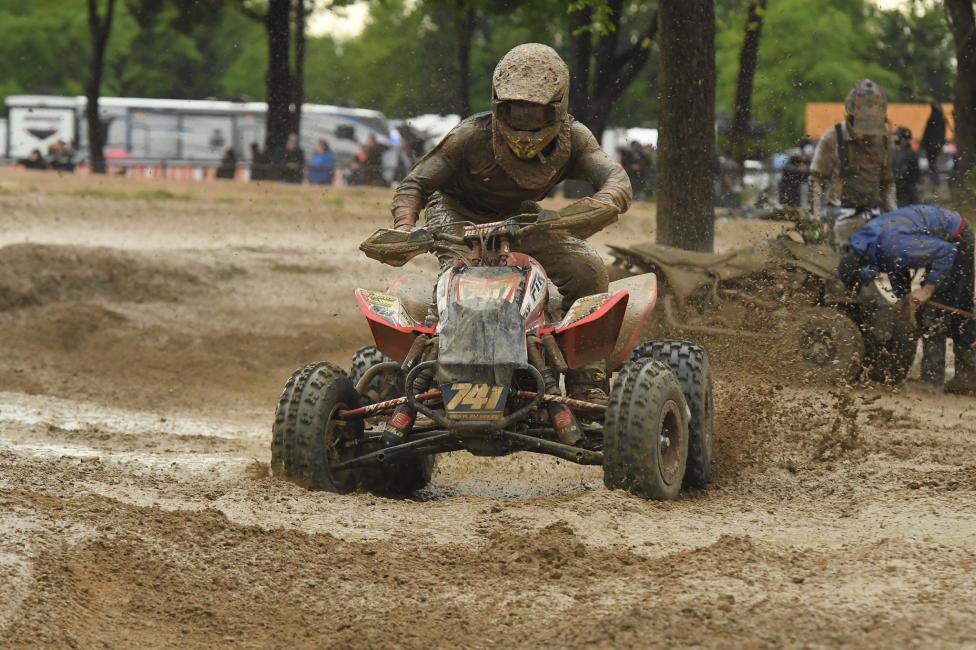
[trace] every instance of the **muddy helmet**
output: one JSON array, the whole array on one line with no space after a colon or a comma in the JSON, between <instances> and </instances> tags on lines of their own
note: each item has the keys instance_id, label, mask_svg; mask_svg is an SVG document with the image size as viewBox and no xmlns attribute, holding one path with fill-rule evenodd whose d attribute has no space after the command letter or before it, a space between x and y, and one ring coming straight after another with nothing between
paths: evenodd
<instances>
[{"instance_id":1,"label":"muddy helmet","mask_svg":"<svg viewBox=\"0 0 976 650\"><path fill-rule=\"evenodd\" d=\"M510 150L517 158L527 161L536 158L557 136L568 115L569 73L567 65L551 47L537 43L527 43L515 47L500 60L494 71L492 82L492 103L493 127L504 140Z\"/></svg>"},{"instance_id":2,"label":"muddy helmet","mask_svg":"<svg viewBox=\"0 0 976 650\"><path fill-rule=\"evenodd\" d=\"M850 129L858 135L883 135L887 134L886 125L887 119L886 115L887 105L887 100L881 88L874 82L869 79L864 79L857 82L847 96L845 103L845 118Z\"/></svg>"}]
</instances>

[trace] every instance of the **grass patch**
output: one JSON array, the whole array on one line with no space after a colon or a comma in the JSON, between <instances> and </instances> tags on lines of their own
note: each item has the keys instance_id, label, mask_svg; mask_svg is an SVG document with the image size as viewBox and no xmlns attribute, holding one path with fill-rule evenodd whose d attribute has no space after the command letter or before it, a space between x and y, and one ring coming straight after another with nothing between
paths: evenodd
<instances>
[{"instance_id":1,"label":"grass patch","mask_svg":"<svg viewBox=\"0 0 976 650\"><path fill-rule=\"evenodd\" d=\"M60 191L50 193L54 195L66 196L85 199L106 199L117 200L130 198L128 194L124 192L94 188L81 188L83 189Z\"/></svg>"},{"instance_id":2,"label":"grass patch","mask_svg":"<svg viewBox=\"0 0 976 650\"><path fill-rule=\"evenodd\" d=\"M144 200L188 200L192 197L189 193L173 192L164 188L153 188L155 189L141 190L134 193L134 198Z\"/></svg>"},{"instance_id":3,"label":"grass patch","mask_svg":"<svg viewBox=\"0 0 976 650\"><path fill-rule=\"evenodd\" d=\"M126 200L144 200L148 201L161 200L189 200L192 196L188 193L177 193L164 188L156 188L137 191L133 193L99 188L83 188L75 190L59 191L50 193L56 195L87 199Z\"/></svg>"}]
</instances>

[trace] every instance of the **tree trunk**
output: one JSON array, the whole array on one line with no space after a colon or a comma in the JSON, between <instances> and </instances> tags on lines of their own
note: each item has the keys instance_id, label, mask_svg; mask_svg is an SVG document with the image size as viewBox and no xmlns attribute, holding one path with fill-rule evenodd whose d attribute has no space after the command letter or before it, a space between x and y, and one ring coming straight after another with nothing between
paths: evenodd
<instances>
[{"instance_id":1,"label":"tree trunk","mask_svg":"<svg viewBox=\"0 0 976 650\"><path fill-rule=\"evenodd\" d=\"M715 9L713 0L660 2L659 50L660 54L659 83L659 154L657 220L657 241L661 244L697 251L712 251L714 239L714 211L713 180L716 161L714 114L715 92Z\"/></svg>"},{"instance_id":2,"label":"tree trunk","mask_svg":"<svg viewBox=\"0 0 976 650\"><path fill-rule=\"evenodd\" d=\"M976 203L976 137L976 14L972 0L945 0L948 22L954 39L957 62L957 68L953 114L954 118L954 137L957 150L956 164L953 173L953 191L960 202Z\"/></svg>"},{"instance_id":3,"label":"tree trunk","mask_svg":"<svg viewBox=\"0 0 976 650\"><path fill-rule=\"evenodd\" d=\"M291 105L294 98L290 65L290 32L291 0L270 0L264 20L268 43L268 66L266 74L266 85L267 103L265 145L266 154L273 165L278 165L282 160L284 149L292 127Z\"/></svg>"},{"instance_id":4,"label":"tree trunk","mask_svg":"<svg viewBox=\"0 0 976 650\"><path fill-rule=\"evenodd\" d=\"M454 11L458 66L458 82L456 102L456 109L462 120L471 113L470 102L470 55L474 28L475 12L466 0L456 0Z\"/></svg>"},{"instance_id":5,"label":"tree trunk","mask_svg":"<svg viewBox=\"0 0 976 650\"><path fill-rule=\"evenodd\" d=\"M750 131L752 91L766 5L766 0L749 0L744 40L740 55L730 146L734 157L741 165L747 154L747 141Z\"/></svg>"},{"instance_id":6,"label":"tree trunk","mask_svg":"<svg viewBox=\"0 0 976 650\"><path fill-rule=\"evenodd\" d=\"M587 125L588 115L586 108L589 102L590 72L592 52L592 34L588 29L592 19L592 13L590 7L585 7L569 14L570 60L568 64L570 71L570 89L569 112L580 122Z\"/></svg>"},{"instance_id":7,"label":"tree trunk","mask_svg":"<svg viewBox=\"0 0 976 650\"><path fill-rule=\"evenodd\" d=\"M588 127L599 140L607 126L612 108L640 72L650 55L652 41L656 38L658 21L656 12L652 15L647 28L639 40L622 51L618 52L621 17L626 13L623 0L608 0L609 18L614 29L595 37L589 27L592 20L592 10L587 7L571 13L569 22L570 42L570 111L574 118Z\"/></svg>"},{"instance_id":8,"label":"tree trunk","mask_svg":"<svg viewBox=\"0 0 976 650\"><path fill-rule=\"evenodd\" d=\"M104 155L104 145L105 135L99 116L99 107L100 89L104 67L104 56L111 30L115 4L115 0L108 0L104 17L98 15L97 0L88 0L88 19L92 53L90 64L89 79L86 88L86 119L88 127L90 159L92 173L103 174L107 171Z\"/></svg>"},{"instance_id":9,"label":"tree trunk","mask_svg":"<svg viewBox=\"0 0 976 650\"><path fill-rule=\"evenodd\" d=\"M300 135L301 131L302 106L304 102L304 76L306 41L307 9L306 0L295 0L294 27L294 69L291 132Z\"/></svg>"}]
</instances>

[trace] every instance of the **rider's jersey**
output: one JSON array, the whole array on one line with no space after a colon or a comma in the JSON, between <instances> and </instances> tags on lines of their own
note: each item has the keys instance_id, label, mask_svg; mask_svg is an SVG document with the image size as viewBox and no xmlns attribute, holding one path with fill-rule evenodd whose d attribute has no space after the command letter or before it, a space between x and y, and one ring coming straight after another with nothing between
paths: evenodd
<instances>
[{"instance_id":1,"label":"rider's jersey","mask_svg":"<svg viewBox=\"0 0 976 650\"><path fill-rule=\"evenodd\" d=\"M398 186L393 201L393 212L396 225L416 222L420 210L436 190L462 203L469 214L484 216L479 221L489 222L518 212L523 201L540 201L560 182L566 179L588 180L596 190L595 199L615 205L621 213L626 211L631 201L631 184L623 168L603 151L590 131L583 125L569 118L565 138L561 138L558 146L568 146L570 150L565 162L557 168L548 182L541 186L531 183L520 184L495 159L492 139L491 114L483 113L465 119L441 140L439 144L422 158Z\"/></svg>"},{"instance_id":2,"label":"rider's jersey","mask_svg":"<svg viewBox=\"0 0 976 650\"><path fill-rule=\"evenodd\" d=\"M810 168L811 182L811 207L815 216L822 217L824 203L820 185L824 182L829 183L827 200L831 205L852 208L879 208L883 211L891 211L897 208L894 180L885 136L870 136L864 140L852 138L845 122L832 127L823 134L818 142Z\"/></svg>"}]
</instances>

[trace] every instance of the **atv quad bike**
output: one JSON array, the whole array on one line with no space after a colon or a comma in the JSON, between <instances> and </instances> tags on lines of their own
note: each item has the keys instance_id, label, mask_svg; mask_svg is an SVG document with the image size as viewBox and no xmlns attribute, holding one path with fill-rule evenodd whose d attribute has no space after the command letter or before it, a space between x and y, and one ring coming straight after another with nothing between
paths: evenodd
<instances>
[{"instance_id":1,"label":"atv quad bike","mask_svg":"<svg viewBox=\"0 0 976 650\"><path fill-rule=\"evenodd\" d=\"M872 381L898 383L906 378L916 351L915 330L900 318L891 298L880 284L866 286L857 297L848 294L836 275L840 254L798 223L795 232L765 239L751 247L726 254L697 253L650 243L625 247L609 246L614 260L609 269L611 278L624 278L636 273L654 272L660 281L664 317L661 324L669 331L754 341L755 346L778 353L779 360L808 379L830 382L857 380L863 375Z\"/></svg>"},{"instance_id":2,"label":"atv quad bike","mask_svg":"<svg viewBox=\"0 0 976 650\"><path fill-rule=\"evenodd\" d=\"M702 486L709 481L713 430L712 388L707 355L702 347L688 342L663 341L637 344L638 336L657 300L656 277L649 273L612 283L608 292L579 299L562 315L553 313L547 274L537 260L516 251L519 240L540 229L586 237L600 228L571 208L543 222L528 214L495 223L465 226L463 235L430 229L411 231L379 230L360 247L372 258L397 266L420 254L449 245L467 247L469 254L439 276L433 302L402 288L384 294L359 288L355 295L377 345L357 352L351 377L332 363L314 363L296 371L286 383L276 411L272 443L272 473L311 488L343 493L358 489L404 495L429 483L435 454L463 449L478 456L498 456L520 451L542 453L583 465L603 465L605 486L660 500L676 498L682 485ZM562 373L605 359L609 369L620 369L606 405L567 398L559 387ZM583 205L615 218L601 203L585 199Z\"/></svg>"}]
</instances>

